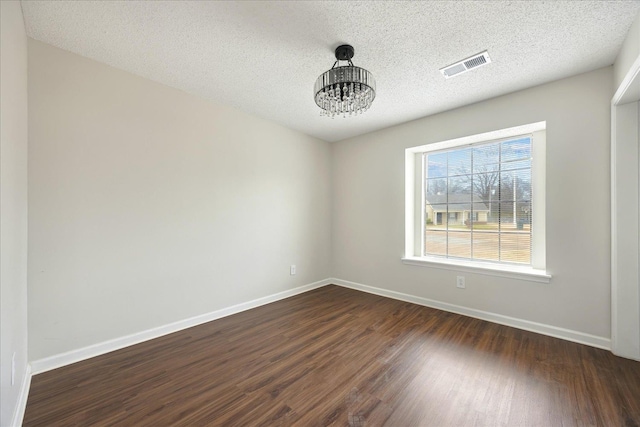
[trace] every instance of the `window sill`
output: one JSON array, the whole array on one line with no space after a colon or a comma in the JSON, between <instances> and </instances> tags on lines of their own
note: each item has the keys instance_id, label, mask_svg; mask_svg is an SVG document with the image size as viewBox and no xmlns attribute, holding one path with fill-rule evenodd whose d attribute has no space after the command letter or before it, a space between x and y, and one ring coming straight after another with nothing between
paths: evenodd
<instances>
[{"instance_id":1,"label":"window sill","mask_svg":"<svg viewBox=\"0 0 640 427\"><path fill-rule=\"evenodd\" d=\"M493 264L491 263L473 262L458 260L423 257L404 257L401 261L405 264L459 271L481 274L499 277L503 277L530 281L542 283L550 283L552 276L543 270L534 269L530 267L525 267Z\"/></svg>"}]
</instances>

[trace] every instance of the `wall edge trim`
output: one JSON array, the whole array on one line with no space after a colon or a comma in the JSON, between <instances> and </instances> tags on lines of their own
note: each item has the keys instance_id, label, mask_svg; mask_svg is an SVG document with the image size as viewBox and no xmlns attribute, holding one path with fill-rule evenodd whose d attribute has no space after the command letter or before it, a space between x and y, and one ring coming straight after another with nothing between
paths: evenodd
<instances>
[{"instance_id":1,"label":"wall edge trim","mask_svg":"<svg viewBox=\"0 0 640 427\"><path fill-rule=\"evenodd\" d=\"M634 61L627 72L627 73L615 92L611 102L612 105L618 105L621 101L626 91L630 89L631 85L635 79L638 74L640 74L640 54Z\"/></svg>"},{"instance_id":2,"label":"wall edge trim","mask_svg":"<svg viewBox=\"0 0 640 427\"><path fill-rule=\"evenodd\" d=\"M14 413L12 419L12 426L20 426L22 425L26 409L27 402L30 389L32 374L32 369L30 364L27 365L16 405L14 409Z\"/></svg>"}]
</instances>

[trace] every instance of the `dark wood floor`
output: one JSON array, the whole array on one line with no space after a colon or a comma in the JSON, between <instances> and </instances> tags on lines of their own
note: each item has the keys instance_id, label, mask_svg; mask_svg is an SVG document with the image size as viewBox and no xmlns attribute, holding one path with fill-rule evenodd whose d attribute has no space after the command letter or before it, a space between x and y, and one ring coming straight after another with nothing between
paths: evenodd
<instances>
[{"instance_id":1,"label":"dark wood floor","mask_svg":"<svg viewBox=\"0 0 640 427\"><path fill-rule=\"evenodd\" d=\"M42 374L33 377L25 418L24 426L106 425L165 426L235 425L468 426L569 426L573 425L630 426L640 425L640 363L613 356L610 352L441 311L329 285L304 294Z\"/></svg>"}]
</instances>

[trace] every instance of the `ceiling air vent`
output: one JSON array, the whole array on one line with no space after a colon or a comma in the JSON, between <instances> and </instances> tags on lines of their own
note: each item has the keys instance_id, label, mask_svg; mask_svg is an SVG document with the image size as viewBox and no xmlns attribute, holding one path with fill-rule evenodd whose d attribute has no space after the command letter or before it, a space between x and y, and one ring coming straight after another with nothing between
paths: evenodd
<instances>
[{"instance_id":1,"label":"ceiling air vent","mask_svg":"<svg viewBox=\"0 0 640 427\"><path fill-rule=\"evenodd\" d=\"M443 75L447 79L452 77L463 73L491 62L490 58L487 51L485 51L478 54L472 56L468 58L462 60L443 68L439 70Z\"/></svg>"}]
</instances>

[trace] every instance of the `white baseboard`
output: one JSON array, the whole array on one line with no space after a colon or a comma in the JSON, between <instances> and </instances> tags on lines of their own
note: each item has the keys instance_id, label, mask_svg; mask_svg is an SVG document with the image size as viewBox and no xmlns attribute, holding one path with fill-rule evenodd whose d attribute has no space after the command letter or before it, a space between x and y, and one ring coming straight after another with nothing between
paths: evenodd
<instances>
[{"instance_id":1,"label":"white baseboard","mask_svg":"<svg viewBox=\"0 0 640 427\"><path fill-rule=\"evenodd\" d=\"M21 387L11 423L11 426L17 427L21 426L24 418L30 387L32 374L31 366L28 363Z\"/></svg>"},{"instance_id":2,"label":"white baseboard","mask_svg":"<svg viewBox=\"0 0 640 427\"><path fill-rule=\"evenodd\" d=\"M246 302L165 325L118 338L30 362L33 376L34 375L84 360L156 338L244 311L309 291L332 283L328 278L320 281Z\"/></svg>"},{"instance_id":3,"label":"white baseboard","mask_svg":"<svg viewBox=\"0 0 640 427\"><path fill-rule=\"evenodd\" d=\"M144 331L74 350L31 362L30 368L29 381L31 376L117 350L188 328L244 311L328 285L332 284L381 296L438 309L479 319L537 333L607 350L611 350L611 339L544 324L465 307L398 292L369 286L358 283L335 278L330 278L292 289L215 311ZM25 406L29 388L27 384L24 399Z\"/></svg>"},{"instance_id":4,"label":"white baseboard","mask_svg":"<svg viewBox=\"0 0 640 427\"><path fill-rule=\"evenodd\" d=\"M596 336L580 332L544 324L497 314L438 301L384 289L369 286L336 278L332 278L329 282L344 287L398 300L409 302L454 313L537 333L599 348L607 350L611 350L611 340L608 338Z\"/></svg>"}]
</instances>

